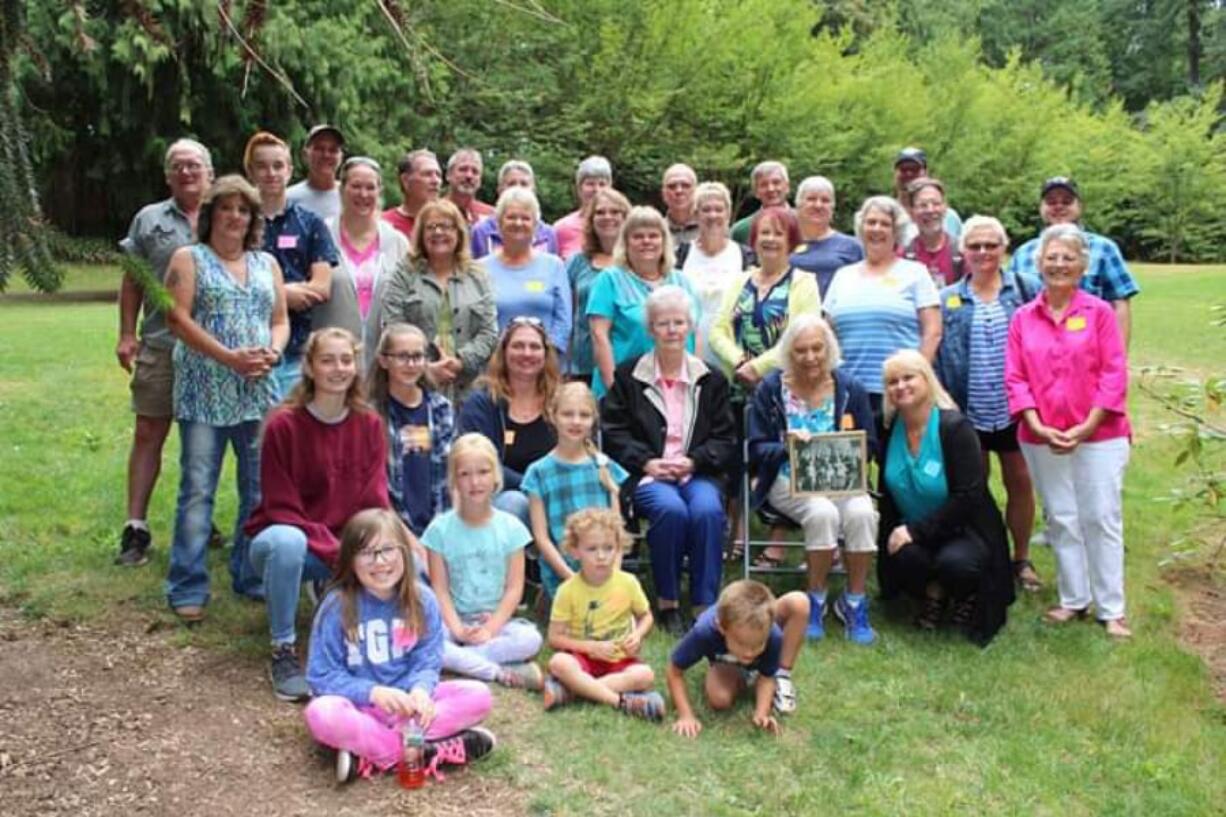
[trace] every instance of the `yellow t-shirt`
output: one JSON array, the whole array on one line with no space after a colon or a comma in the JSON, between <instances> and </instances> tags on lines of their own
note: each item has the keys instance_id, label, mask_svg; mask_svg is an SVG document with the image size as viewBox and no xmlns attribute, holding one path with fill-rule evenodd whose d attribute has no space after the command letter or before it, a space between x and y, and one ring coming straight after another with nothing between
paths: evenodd
<instances>
[{"instance_id":1,"label":"yellow t-shirt","mask_svg":"<svg viewBox=\"0 0 1226 817\"><path fill-rule=\"evenodd\" d=\"M566 622L570 638L600 641L617 641L633 631L635 618L647 613L650 605L636 576L623 571L617 571L601 586L591 586L577 573L561 585L554 600L551 612L551 622Z\"/></svg>"}]
</instances>

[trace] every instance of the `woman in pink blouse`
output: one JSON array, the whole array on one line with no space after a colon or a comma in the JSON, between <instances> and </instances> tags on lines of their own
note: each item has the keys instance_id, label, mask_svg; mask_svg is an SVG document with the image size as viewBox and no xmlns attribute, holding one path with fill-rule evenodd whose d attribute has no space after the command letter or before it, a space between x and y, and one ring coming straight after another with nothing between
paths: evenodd
<instances>
[{"instance_id":1,"label":"woman in pink blouse","mask_svg":"<svg viewBox=\"0 0 1226 817\"><path fill-rule=\"evenodd\" d=\"M1010 325L1006 363L1006 383L1010 413L1017 419L1022 450L1048 515L1048 533L1057 565L1059 605L1046 612L1047 621L1062 623L1086 616L1091 601L1108 634L1121 639L1132 636L1125 618L1123 548L1122 485L1130 448L1130 427L1127 415L1127 360L1122 338L1111 305L1081 290L1079 284L1088 262L1089 248L1084 234L1074 225L1056 225L1041 234L1037 261L1045 286L1044 293L1017 311Z\"/></svg>"}]
</instances>

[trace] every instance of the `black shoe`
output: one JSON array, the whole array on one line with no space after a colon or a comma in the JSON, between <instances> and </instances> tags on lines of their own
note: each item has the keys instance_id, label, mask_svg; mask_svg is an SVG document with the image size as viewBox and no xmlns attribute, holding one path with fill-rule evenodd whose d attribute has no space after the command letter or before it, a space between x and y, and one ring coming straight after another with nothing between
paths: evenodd
<instances>
[{"instance_id":1,"label":"black shoe","mask_svg":"<svg viewBox=\"0 0 1226 817\"><path fill-rule=\"evenodd\" d=\"M657 618L657 622L660 629L669 634L675 636L680 636L684 635L687 629L679 608L666 608L660 610Z\"/></svg>"},{"instance_id":2,"label":"black shoe","mask_svg":"<svg viewBox=\"0 0 1226 817\"><path fill-rule=\"evenodd\" d=\"M275 696L282 701L297 702L310 699L310 690L293 645L274 646L269 668L269 674Z\"/></svg>"},{"instance_id":3,"label":"black shoe","mask_svg":"<svg viewBox=\"0 0 1226 817\"><path fill-rule=\"evenodd\" d=\"M151 533L146 529L126 524L121 535L121 551L114 561L116 565L135 567L148 563L148 552L151 546Z\"/></svg>"},{"instance_id":4,"label":"black shoe","mask_svg":"<svg viewBox=\"0 0 1226 817\"><path fill-rule=\"evenodd\" d=\"M487 755L493 750L496 744L496 738L492 732L482 727L473 727L449 738L435 741L427 741L425 748L425 759L428 767L433 769L442 764L457 766L466 765Z\"/></svg>"},{"instance_id":5,"label":"black shoe","mask_svg":"<svg viewBox=\"0 0 1226 817\"><path fill-rule=\"evenodd\" d=\"M953 602L950 618L951 625L961 629L967 629L972 625L974 618L974 612L976 604L976 596L972 594L963 599Z\"/></svg>"},{"instance_id":6,"label":"black shoe","mask_svg":"<svg viewBox=\"0 0 1226 817\"><path fill-rule=\"evenodd\" d=\"M208 544L208 548L212 550L219 550L224 548L228 541L227 539L215 525L211 526Z\"/></svg>"}]
</instances>

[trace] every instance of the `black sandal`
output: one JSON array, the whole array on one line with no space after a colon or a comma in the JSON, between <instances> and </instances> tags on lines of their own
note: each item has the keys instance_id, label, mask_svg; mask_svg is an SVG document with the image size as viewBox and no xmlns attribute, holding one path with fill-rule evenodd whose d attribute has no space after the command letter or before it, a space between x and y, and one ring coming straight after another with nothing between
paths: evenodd
<instances>
[{"instance_id":1,"label":"black sandal","mask_svg":"<svg viewBox=\"0 0 1226 817\"><path fill-rule=\"evenodd\" d=\"M761 571L777 570L785 566L785 562L784 558L776 557L770 554L764 549L758 553L752 562L752 568Z\"/></svg>"},{"instance_id":2,"label":"black sandal","mask_svg":"<svg viewBox=\"0 0 1226 817\"><path fill-rule=\"evenodd\" d=\"M951 625L964 629L970 626L973 620L976 603L976 598L974 593L962 599L954 602L950 616L950 621Z\"/></svg>"},{"instance_id":3,"label":"black sandal","mask_svg":"<svg viewBox=\"0 0 1226 817\"><path fill-rule=\"evenodd\" d=\"M1012 566L1015 582L1026 592L1032 593L1041 591L1044 585L1032 563L1029 559L1018 559L1012 561Z\"/></svg>"}]
</instances>

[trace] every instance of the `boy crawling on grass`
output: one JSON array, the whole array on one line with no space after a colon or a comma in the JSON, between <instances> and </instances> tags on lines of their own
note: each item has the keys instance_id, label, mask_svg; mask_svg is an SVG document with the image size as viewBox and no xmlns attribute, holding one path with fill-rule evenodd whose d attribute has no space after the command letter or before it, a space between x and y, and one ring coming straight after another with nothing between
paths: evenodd
<instances>
[{"instance_id":1,"label":"boy crawling on grass","mask_svg":"<svg viewBox=\"0 0 1226 817\"><path fill-rule=\"evenodd\" d=\"M708 658L709 666L703 685L707 704L716 711L730 709L740 695L752 687L754 703L752 721L759 728L775 734L779 729L771 708L782 715L796 710L796 695L790 672L803 641L809 613L809 601L805 593L796 591L788 593L776 601L769 588L757 581L741 580L730 583L722 592L716 605L700 615L689 632L675 647L666 670L667 685L677 713L672 729L679 735L695 739L703 727L688 701L684 672L702 658Z\"/></svg>"}]
</instances>

